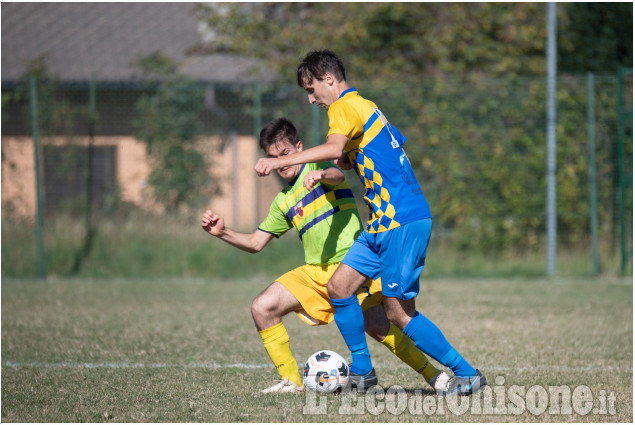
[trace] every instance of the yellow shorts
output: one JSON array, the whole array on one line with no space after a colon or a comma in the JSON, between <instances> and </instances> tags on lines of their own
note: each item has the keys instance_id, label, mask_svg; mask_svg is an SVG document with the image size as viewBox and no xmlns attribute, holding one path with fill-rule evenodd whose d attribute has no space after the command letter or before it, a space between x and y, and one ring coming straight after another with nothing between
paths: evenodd
<instances>
[{"instance_id":1,"label":"yellow shorts","mask_svg":"<svg viewBox=\"0 0 635 425\"><path fill-rule=\"evenodd\" d=\"M340 263L325 265L304 265L286 273L276 280L287 288L301 304L303 311L296 312L300 318L311 325L324 325L333 321L334 309L330 302L326 287L327 283ZM380 304L383 298L380 278L361 286L357 294L361 306L363 311Z\"/></svg>"}]
</instances>

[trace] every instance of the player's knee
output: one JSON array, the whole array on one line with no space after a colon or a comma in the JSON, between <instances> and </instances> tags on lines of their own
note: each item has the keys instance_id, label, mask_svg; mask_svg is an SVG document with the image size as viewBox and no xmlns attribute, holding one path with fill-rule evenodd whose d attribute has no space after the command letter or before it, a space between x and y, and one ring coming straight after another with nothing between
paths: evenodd
<instances>
[{"instance_id":1,"label":"player's knee","mask_svg":"<svg viewBox=\"0 0 635 425\"><path fill-rule=\"evenodd\" d=\"M380 342L384 340L388 334L390 328L390 324L381 305L379 305L366 309L364 312L364 326L367 334L376 340Z\"/></svg>"},{"instance_id":2,"label":"player's knee","mask_svg":"<svg viewBox=\"0 0 635 425\"><path fill-rule=\"evenodd\" d=\"M396 309L386 310L386 315L389 321L399 328L399 329L403 330L411 318L402 310Z\"/></svg>"},{"instance_id":3,"label":"player's knee","mask_svg":"<svg viewBox=\"0 0 635 425\"><path fill-rule=\"evenodd\" d=\"M330 298L337 298L335 295L336 291L334 287L334 285L331 280L329 280L326 286L327 292Z\"/></svg>"},{"instance_id":4,"label":"player's knee","mask_svg":"<svg viewBox=\"0 0 635 425\"><path fill-rule=\"evenodd\" d=\"M417 312L413 300L400 300L393 298L387 298L384 302L386 316L390 322L402 330L404 329Z\"/></svg>"},{"instance_id":5,"label":"player's knee","mask_svg":"<svg viewBox=\"0 0 635 425\"><path fill-rule=\"evenodd\" d=\"M330 298L340 299L345 298L347 297L346 293L341 289L337 282L332 279L328 281L327 286L327 291Z\"/></svg>"},{"instance_id":6,"label":"player's knee","mask_svg":"<svg viewBox=\"0 0 635 425\"><path fill-rule=\"evenodd\" d=\"M389 326L386 322L386 324L373 321L365 321L364 323L365 331L369 336L376 340L380 342L386 338L388 332Z\"/></svg>"},{"instance_id":7,"label":"player's knee","mask_svg":"<svg viewBox=\"0 0 635 425\"><path fill-rule=\"evenodd\" d=\"M253 300L251 307L251 311L253 318L257 320L260 319L266 318L270 316L272 311L272 307L266 298L267 297L259 296Z\"/></svg>"}]
</instances>

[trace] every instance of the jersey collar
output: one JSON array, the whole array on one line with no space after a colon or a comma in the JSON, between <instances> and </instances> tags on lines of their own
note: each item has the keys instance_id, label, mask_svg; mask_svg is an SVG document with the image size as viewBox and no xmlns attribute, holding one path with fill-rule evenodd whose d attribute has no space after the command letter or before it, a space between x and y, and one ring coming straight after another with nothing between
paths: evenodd
<instances>
[{"instance_id":1,"label":"jersey collar","mask_svg":"<svg viewBox=\"0 0 635 425\"><path fill-rule=\"evenodd\" d=\"M338 98L338 100L342 98L344 96L349 93L356 92L356 88L355 87L351 87L343 92L341 94Z\"/></svg>"}]
</instances>

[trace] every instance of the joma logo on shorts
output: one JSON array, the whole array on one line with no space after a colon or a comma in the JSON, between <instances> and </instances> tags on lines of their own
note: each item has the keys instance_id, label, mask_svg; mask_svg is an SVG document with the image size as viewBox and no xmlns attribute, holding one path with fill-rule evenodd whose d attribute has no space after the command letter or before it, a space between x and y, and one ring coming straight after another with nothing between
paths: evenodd
<instances>
[{"instance_id":1,"label":"joma logo on shorts","mask_svg":"<svg viewBox=\"0 0 635 425\"><path fill-rule=\"evenodd\" d=\"M399 285L397 284L399 283L391 283L387 285L388 287L392 289L393 288Z\"/></svg>"}]
</instances>

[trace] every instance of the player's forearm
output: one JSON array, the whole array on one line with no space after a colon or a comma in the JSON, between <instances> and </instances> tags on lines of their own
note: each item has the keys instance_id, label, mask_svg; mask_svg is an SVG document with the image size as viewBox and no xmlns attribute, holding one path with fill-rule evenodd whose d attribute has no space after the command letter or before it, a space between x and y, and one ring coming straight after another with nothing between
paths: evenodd
<instances>
[{"instance_id":1,"label":"player's forearm","mask_svg":"<svg viewBox=\"0 0 635 425\"><path fill-rule=\"evenodd\" d=\"M340 157L342 153L342 148L333 143L326 143L303 151L281 157L280 162L281 168L300 164L332 161Z\"/></svg>"},{"instance_id":2,"label":"player's forearm","mask_svg":"<svg viewBox=\"0 0 635 425\"><path fill-rule=\"evenodd\" d=\"M256 253L260 251L264 246L264 245L257 240L253 234L246 234L237 232L227 228L225 228L223 232L216 237L233 246L246 252L251 253Z\"/></svg>"}]
</instances>

